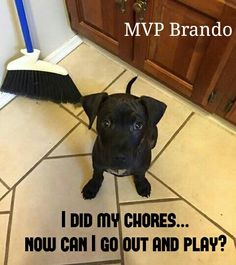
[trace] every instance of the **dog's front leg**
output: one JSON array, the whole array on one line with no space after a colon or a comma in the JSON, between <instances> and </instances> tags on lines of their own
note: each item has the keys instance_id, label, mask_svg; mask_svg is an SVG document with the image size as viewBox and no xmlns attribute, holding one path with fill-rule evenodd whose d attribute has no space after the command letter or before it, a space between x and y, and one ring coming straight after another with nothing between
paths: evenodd
<instances>
[{"instance_id":1,"label":"dog's front leg","mask_svg":"<svg viewBox=\"0 0 236 265\"><path fill-rule=\"evenodd\" d=\"M83 197L85 199L91 199L95 198L100 188L104 178L103 175L103 170L98 169L94 168L93 176L84 187L82 191Z\"/></svg>"},{"instance_id":2,"label":"dog's front leg","mask_svg":"<svg viewBox=\"0 0 236 265\"><path fill-rule=\"evenodd\" d=\"M134 177L134 181L136 189L139 195L145 197L149 197L151 192L151 186L149 182L148 181L145 176L145 172L140 174L135 174Z\"/></svg>"}]
</instances>

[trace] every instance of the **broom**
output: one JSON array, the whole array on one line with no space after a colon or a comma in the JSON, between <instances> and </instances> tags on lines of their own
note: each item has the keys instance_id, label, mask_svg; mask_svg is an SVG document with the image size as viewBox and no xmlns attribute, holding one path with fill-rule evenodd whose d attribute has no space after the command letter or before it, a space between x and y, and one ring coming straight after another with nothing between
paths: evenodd
<instances>
[{"instance_id":1,"label":"broom","mask_svg":"<svg viewBox=\"0 0 236 265\"><path fill-rule=\"evenodd\" d=\"M21 52L23 56L11 62L7 66L7 73L2 85L1 91L29 97L37 99L48 100L58 103L79 103L81 95L68 73L63 67L46 62L38 59L40 54L39 50L33 48L29 30L22 0L15 0L15 3L25 43L26 49L22 49Z\"/></svg>"}]
</instances>

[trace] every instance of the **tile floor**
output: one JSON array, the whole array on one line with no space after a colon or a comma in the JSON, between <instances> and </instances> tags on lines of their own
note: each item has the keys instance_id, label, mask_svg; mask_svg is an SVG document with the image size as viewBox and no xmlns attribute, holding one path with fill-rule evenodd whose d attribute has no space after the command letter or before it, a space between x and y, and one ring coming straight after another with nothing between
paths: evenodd
<instances>
[{"instance_id":1,"label":"tile floor","mask_svg":"<svg viewBox=\"0 0 236 265\"><path fill-rule=\"evenodd\" d=\"M95 200L84 201L81 195L81 189L91 176L91 153L96 131L87 129L88 120L81 107L74 107L68 104L58 105L48 102L40 102L18 97L0 111L0 253L0 264L8 265L110 264L141 265L169 264L177 265L181 264L228 265L236 264L236 162L236 134L234 130L230 130L213 121L211 117L185 101L166 91L164 87L156 82L150 84L150 80L141 74L132 89L134 95L148 95L163 101L169 106L166 113L159 125L159 137L157 146L153 149L153 161L147 176L152 186L152 194L148 199L137 196L131 177L115 178L107 173L102 187ZM109 93L124 92L126 84L136 73L128 67L89 44L82 44L59 64L67 68L83 95L106 90ZM97 247L102 237L119 238L118 249L113 251L102 251L99 247L95 252L83 251L61 252L58 247L54 252L25 252L25 237L87 237L90 247L92 234L96 236ZM223 253L218 246L215 252L184 251L181 243L178 252L153 251L150 242L156 237L175 237L182 243L184 237L195 237L199 240L203 237L218 237L225 234L227 241ZM117 227L97 228L94 223L90 228L61 228L61 214L62 210L68 213L90 213L94 220L99 212L121 213L121 220ZM126 213L150 214L155 213L175 213L179 224L188 223L189 227L160 228L127 228L123 220ZM135 237L149 237L146 251L122 251L121 243L125 237Z\"/></svg>"}]
</instances>

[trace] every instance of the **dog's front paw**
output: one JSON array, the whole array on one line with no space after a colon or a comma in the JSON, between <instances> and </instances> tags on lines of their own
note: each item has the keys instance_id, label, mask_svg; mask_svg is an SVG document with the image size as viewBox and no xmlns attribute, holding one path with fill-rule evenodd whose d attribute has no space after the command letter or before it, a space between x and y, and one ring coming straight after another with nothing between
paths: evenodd
<instances>
[{"instance_id":1,"label":"dog's front paw","mask_svg":"<svg viewBox=\"0 0 236 265\"><path fill-rule=\"evenodd\" d=\"M145 178L141 179L143 180L139 180L137 181L136 179L135 183L136 189L139 195L145 197L149 197L151 192L151 186L147 179Z\"/></svg>"},{"instance_id":2,"label":"dog's front paw","mask_svg":"<svg viewBox=\"0 0 236 265\"><path fill-rule=\"evenodd\" d=\"M91 199L95 198L97 193L98 193L99 190L101 185L93 179L91 179L84 187L82 191L83 197L85 199Z\"/></svg>"}]
</instances>

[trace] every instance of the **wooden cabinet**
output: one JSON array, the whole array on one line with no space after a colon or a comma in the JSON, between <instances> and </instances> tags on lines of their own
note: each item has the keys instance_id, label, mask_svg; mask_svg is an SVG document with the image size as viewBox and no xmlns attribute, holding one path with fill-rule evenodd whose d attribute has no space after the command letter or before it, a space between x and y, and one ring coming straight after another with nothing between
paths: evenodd
<instances>
[{"instance_id":1,"label":"wooden cabinet","mask_svg":"<svg viewBox=\"0 0 236 265\"><path fill-rule=\"evenodd\" d=\"M133 46L133 42L132 38L125 38L125 32L124 23L128 21L133 25L134 22L133 19L132 2L128 1L125 5L125 12L122 12L122 7L117 4L115 0L67 0L66 2L71 24L72 29L105 48L121 58L130 61L132 60Z\"/></svg>"},{"instance_id":2,"label":"wooden cabinet","mask_svg":"<svg viewBox=\"0 0 236 265\"><path fill-rule=\"evenodd\" d=\"M227 115L225 117L227 120L235 124L236 124L236 104L234 104L233 107L229 113L227 113Z\"/></svg>"},{"instance_id":3,"label":"wooden cabinet","mask_svg":"<svg viewBox=\"0 0 236 265\"><path fill-rule=\"evenodd\" d=\"M208 108L211 108L211 111L223 117L229 121L236 124L236 45L235 45L232 50L222 73L218 80L214 89L215 96L215 100L212 100L214 101L208 103Z\"/></svg>"},{"instance_id":4,"label":"wooden cabinet","mask_svg":"<svg viewBox=\"0 0 236 265\"><path fill-rule=\"evenodd\" d=\"M165 24L165 29L160 32L160 36L155 36L153 31L147 38L144 34L140 38L135 38L135 57L134 59L140 67L187 97L191 97L193 92L194 86L200 66L205 58L204 56L210 41L210 37L205 37L171 36L172 33L178 34L179 29L174 33L172 29L174 25L173 22L183 25L206 25L210 27L214 25L214 20L206 15L189 7L178 1L166 0L153 0L148 3L146 12L145 21L150 25L149 23L159 22Z\"/></svg>"},{"instance_id":5,"label":"wooden cabinet","mask_svg":"<svg viewBox=\"0 0 236 265\"><path fill-rule=\"evenodd\" d=\"M208 111L216 113L236 124L235 113L235 90L236 62L236 0L230 0L224 1L216 0L125 0L66 0L72 28L77 32L85 36L141 70L152 76L187 98L203 107ZM233 30L232 35L216 37L211 34L212 27L220 24L221 29L225 26L230 26ZM181 26L179 29L183 35L182 26L189 26L184 32L188 36L170 36L173 31L173 22ZM140 33L127 36L127 27L125 23L129 23L130 29L134 30L136 23L140 24ZM210 31L209 37L207 29L190 37L190 26L198 27L196 28L207 27ZM154 23L163 23L164 29L158 35Z\"/></svg>"}]
</instances>

